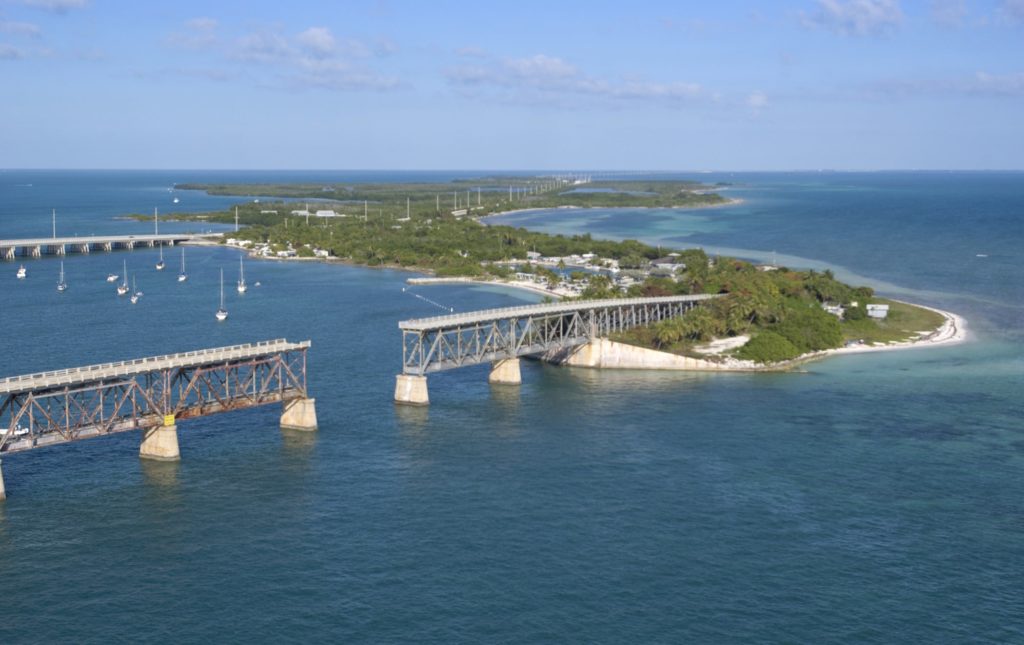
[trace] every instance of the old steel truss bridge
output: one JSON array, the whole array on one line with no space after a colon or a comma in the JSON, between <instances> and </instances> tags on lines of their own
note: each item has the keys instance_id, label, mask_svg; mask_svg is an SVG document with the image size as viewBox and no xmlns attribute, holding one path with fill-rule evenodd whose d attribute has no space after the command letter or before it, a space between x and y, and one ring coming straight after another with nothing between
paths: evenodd
<instances>
[{"instance_id":1,"label":"old steel truss bridge","mask_svg":"<svg viewBox=\"0 0 1024 645\"><path fill-rule=\"evenodd\" d=\"M53 371L0 379L0 455L131 430L143 430L141 456L172 461L179 458L176 421L274 403L283 403L282 427L311 430L316 428L314 400L308 397L306 378L306 356L310 341L295 343L281 339ZM4 491L0 473L0 499Z\"/></svg>"},{"instance_id":2,"label":"old steel truss bridge","mask_svg":"<svg viewBox=\"0 0 1024 645\"><path fill-rule=\"evenodd\" d=\"M429 373L488 362L494 365L489 379L495 383L520 383L518 358L581 345L615 332L680 316L703 301L717 297L714 293L697 295L581 301L531 305L472 312L405 321L398 323L403 335L403 373L397 377L395 400L403 403L426 404L428 400L425 377Z\"/></svg>"}]
</instances>

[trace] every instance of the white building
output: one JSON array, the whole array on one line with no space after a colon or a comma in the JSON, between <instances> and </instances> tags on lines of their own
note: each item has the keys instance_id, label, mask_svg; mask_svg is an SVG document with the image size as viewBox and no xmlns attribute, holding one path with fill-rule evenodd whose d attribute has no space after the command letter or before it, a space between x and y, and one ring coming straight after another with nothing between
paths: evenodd
<instances>
[{"instance_id":1,"label":"white building","mask_svg":"<svg viewBox=\"0 0 1024 645\"><path fill-rule=\"evenodd\" d=\"M866 307L868 317L879 319L884 319L887 317L889 310L889 305L883 304L868 304Z\"/></svg>"}]
</instances>

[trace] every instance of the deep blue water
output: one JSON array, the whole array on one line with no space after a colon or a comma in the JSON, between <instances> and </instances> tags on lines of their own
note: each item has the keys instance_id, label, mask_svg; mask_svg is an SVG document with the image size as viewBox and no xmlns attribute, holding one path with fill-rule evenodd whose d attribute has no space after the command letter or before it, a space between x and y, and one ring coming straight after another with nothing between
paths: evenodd
<instances>
[{"instance_id":1,"label":"deep blue water","mask_svg":"<svg viewBox=\"0 0 1024 645\"><path fill-rule=\"evenodd\" d=\"M212 641L713 642L1007 642L1024 641L1024 352L1021 348L1024 275L1014 256L1024 242L1024 174L873 173L701 176L735 183L727 193L746 200L739 206L700 211L564 211L506 216L536 228L702 245L722 252L833 267L907 299L943 306L968 316L975 338L962 346L831 359L798 374L697 375L576 370L525 362L521 388L490 387L483 366L431 376L429 409L396 408L390 401L401 354L397 320L434 314L433 305L401 292L406 273L314 264L249 262L246 277L263 285L242 297L229 291L230 320L216 324L218 269L233 279L238 255L226 249L189 249L190 282L153 271L154 250L66 257L69 292L55 292L56 259L28 261L29 279L15 281L13 264L0 262L0 326L6 333L0 376L276 337L312 341L309 376L321 427L314 435L279 431L277 408L237 412L179 424L180 464L143 463L134 432L10 456L2 461L9 499L0 504L0 642ZM217 180L228 173L8 172L0 174L0 238L48 234L50 207L82 229L117 232L135 224L111 218L128 211L149 212L174 181ZM528 301L532 296L493 288L417 288L431 300L463 310ZM117 297L103 277L126 259L147 295L135 307ZM235 173L232 180L325 180L331 173ZM198 209L232 202L189 193L180 203ZM12 182L30 175L34 197Z\"/></svg>"}]
</instances>

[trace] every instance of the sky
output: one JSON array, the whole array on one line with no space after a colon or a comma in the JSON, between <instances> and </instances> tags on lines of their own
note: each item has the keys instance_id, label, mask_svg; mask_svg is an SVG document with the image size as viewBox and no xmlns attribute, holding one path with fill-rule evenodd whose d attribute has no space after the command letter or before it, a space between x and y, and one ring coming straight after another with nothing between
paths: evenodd
<instances>
[{"instance_id":1,"label":"sky","mask_svg":"<svg viewBox=\"0 0 1024 645\"><path fill-rule=\"evenodd\" d=\"M0 168L788 170L801 169L1024 169L1024 0L830 0L675 2L649 1L478 2L377 0L368 2L230 1L0 0Z\"/></svg>"}]
</instances>

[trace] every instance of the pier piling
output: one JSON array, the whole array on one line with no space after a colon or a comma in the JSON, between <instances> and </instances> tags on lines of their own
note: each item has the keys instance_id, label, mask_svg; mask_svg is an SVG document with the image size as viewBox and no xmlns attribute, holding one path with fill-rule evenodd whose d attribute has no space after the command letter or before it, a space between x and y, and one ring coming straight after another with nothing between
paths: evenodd
<instances>
[{"instance_id":1,"label":"pier piling","mask_svg":"<svg viewBox=\"0 0 1024 645\"><path fill-rule=\"evenodd\" d=\"M429 404L429 400L426 377L417 375L399 374L396 378L396 386L394 398L397 403L412 405L425 405Z\"/></svg>"},{"instance_id":2,"label":"pier piling","mask_svg":"<svg viewBox=\"0 0 1024 645\"><path fill-rule=\"evenodd\" d=\"M280 421L281 428L294 430L313 431L317 430L317 421L314 398L299 398L284 402L282 415Z\"/></svg>"},{"instance_id":3,"label":"pier piling","mask_svg":"<svg viewBox=\"0 0 1024 645\"><path fill-rule=\"evenodd\" d=\"M520 359L516 358L493 361L488 379L490 384L514 385L518 385L522 384L520 366Z\"/></svg>"},{"instance_id":4,"label":"pier piling","mask_svg":"<svg viewBox=\"0 0 1024 645\"><path fill-rule=\"evenodd\" d=\"M143 431L143 440L140 447L140 458L164 461L175 461L180 460L180 454L176 429L176 425L172 424L151 428Z\"/></svg>"}]
</instances>

